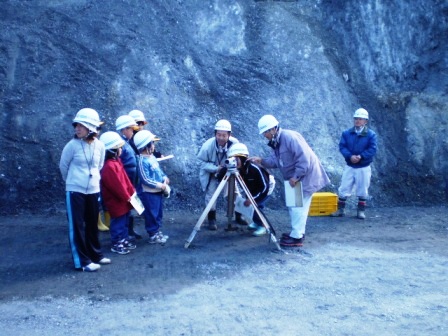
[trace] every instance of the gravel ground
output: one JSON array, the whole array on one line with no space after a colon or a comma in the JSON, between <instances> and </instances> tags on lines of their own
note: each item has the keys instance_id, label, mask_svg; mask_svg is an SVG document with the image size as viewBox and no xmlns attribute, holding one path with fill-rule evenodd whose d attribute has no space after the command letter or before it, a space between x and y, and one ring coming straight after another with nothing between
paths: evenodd
<instances>
[{"instance_id":1,"label":"gravel ground","mask_svg":"<svg viewBox=\"0 0 448 336\"><path fill-rule=\"evenodd\" d=\"M364 221L348 216L344 218L310 217L305 245L301 248L291 248L282 253L267 237L255 238L242 226L235 232L224 231L228 220L221 214L219 231L213 232L204 229L199 232L188 249L183 246L200 214L196 212L165 211L165 232L171 236L165 246L148 245L146 238L138 241L138 248L128 255L120 256L111 254L108 233L100 233L105 253L114 262L95 273L74 272L69 253L65 215L2 217L0 226L6 234L0 241L0 268L2 276L0 291L0 326L4 335L232 335L399 335L448 335L448 292L447 207L370 208ZM277 230L277 236L288 230L288 216L285 210L267 210L266 214ZM137 228L142 231L142 221L137 219Z\"/></svg>"}]
</instances>

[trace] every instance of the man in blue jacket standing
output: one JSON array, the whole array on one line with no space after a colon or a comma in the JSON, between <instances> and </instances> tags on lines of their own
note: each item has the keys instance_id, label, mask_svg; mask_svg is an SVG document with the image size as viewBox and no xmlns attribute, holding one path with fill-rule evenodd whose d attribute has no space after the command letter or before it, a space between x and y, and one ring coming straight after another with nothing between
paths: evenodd
<instances>
[{"instance_id":1,"label":"man in blue jacket standing","mask_svg":"<svg viewBox=\"0 0 448 336\"><path fill-rule=\"evenodd\" d=\"M339 149L347 164L344 170L341 180L341 184L338 190L338 211L332 214L333 217L341 217L345 215L345 207L347 198L351 196L353 188L356 186L356 196L358 197L357 218L361 219L365 219L365 211L371 177L371 169L370 165L372 162L377 150L377 138L376 133L367 127L369 116L368 112L362 108L358 108L354 114L354 127L343 132L339 143Z\"/></svg>"}]
</instances>

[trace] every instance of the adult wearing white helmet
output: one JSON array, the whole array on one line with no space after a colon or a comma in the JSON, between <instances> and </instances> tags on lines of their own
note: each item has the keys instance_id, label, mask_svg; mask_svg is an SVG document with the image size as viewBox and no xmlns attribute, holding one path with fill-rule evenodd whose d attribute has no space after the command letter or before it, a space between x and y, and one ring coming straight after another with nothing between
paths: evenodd
<instances>
[{"instance_id":1,"label":"adult wearing white helmet","mask_svg":"<svg viewBox=\"0 0 448 336\"><path fill-rule=\"evenodd\" d=\"M225 162L228 157L227 152L238 140L231 136L232 128L230 122L227 120L223 119L216 122L214 129L214 137L208 139L201 147L197 155L197 156L200 161L200 172L199 177L202 189L205 193L205 205L207 206L209 202L212 198L219 184L219 181L217 175L225 166ZM217 230L216 219L216 200L208 214L208 226L210 230ZM237 212L236 217L237 222L243 223L242 215ZM223 191L223 195L225 196L227 191Z\"/></svg>"},{"instance_id":2,"label":"adult wearing white helmet","mask_svg":"<svg viewBox=\"0 0 448 336\"><path fill-rule=\"evenodd\" d=\"M228 150L228 158L234 157L235 158L238 171L259 209L263 209L272 189L270 185L270 180L271 180L269 172L263 167L248 160L249 152L246 145L240 143L236 143ZM266 235L267 231L256 211L254 212L251 223L247 226L250 230L254 230L253 235L256 236ZM244 205L247 207L252 206L250 200L246 198Z\"/></svg>"},{"instance_id":3,"label":"adult wearing white helmet","mask_svg":"<svg viewBox=\"0 0 448 336\"><path fill-rule=\"evenodd\" d=\"M371 164L376 153L377 149L377 138L376 133L367 127L369 116L368 112L363 108L358 108L353 115L354 121L354 126L344 131L341 136L339 144L339 149L347 164L344 170L341 180L341 184L338 190L338 211L332 214L333 217L341 217L345 215L345 207L347 198L350 197L354 188L358 198L357 213L357 218L361 219L365 219L365 211L371 177Z\"/></svg>"},{"instance_id":4,"label":"adult wearing white helmet","mask_svg":"<svg viewBox=\"0 0 448 336\"><path fill-rule=\"evenodd\" d=\"M137 180L137 166L136 153L132 147L130 142L134 135L134 131L138 130L139 128L134 118L130 115L122 115L117 118L115 123L117 132L120 133L122 138L125 142L121 152L120 159L128 176L129 179L134 186L136 186ZM132 243L136 239L140 239L143 237L134 229L134 217L129 215L128 227L129 235L129 239Z\"/></svg>"},{"instance_id":5,"label":"adult wearing white helmet","mask_svg":"<svg viewBox=\"0 0 448 336\"><path fill-rule=\"evenodd\" d=\"M155 136L149 131L143 130L136 133L134 137L134 142L140 153L137 160L137 167L139 178L139 182L137 186L137 192L145 208L143 215L145 219L145 228L149 235L149 243L154 244L164 244L169 237L161 232L163 213L163 197L169 197L170 191L170 181L168 177L161 168L157 160L153 154L154 148L154 142Z\"/></svg>"},{"instance_id":6,"label":"adult wearing white helmet","mask_svg":"<svg viewBox=\"0 0 448 336\"><path fill-rule=\"evenodd\" d=\"M99 139L104 143L106 151L106 158L104 166L101 172L101 192L103 201L111 216L110 228L111 242L112 244L111 251L120 254L125 254L129 253L131 249L135 249L136 245L130 241L128 226L129 219L132 206L129 201L135 192L134 186L129 179L119 157L126 142L118 133L109 131L104 133Z\"/></svg>"},{"instance_id":7,"label":"adult wearing white helmet","mask_svg":"<svg viewBox=\"0 0 448 336\"><path fill-rule=\"evenodd\" d=\"M63 149L59 165L62 177L65 182L67 214L69 225L69 241L75 269L91 272L98 270L101 264L109 264L111 260L103 256L98 236L99 199L100 185L100 171L104 164L105 148L102 142L97 139L98 129L102 123L97 112L90 108L85 108L78 111L73 121L75 132L74 138L67 143Z\"/></svg>"},{"instance_id":8,"label":"adult wearing white helmet","mask_svg":"<svg viewBox=\"0 0 448 336\"><path fill-rule=\"evenodd\" d=\"M310 206L313 193L327 185L330 181L325 171L316 155L301 134L295 131L280 128L278 120L273 115L264 115L258 122L259 133L269 140L268 144L273 150L272 154L266 158L254 157L251 160L260 164L267 168L278 168L282 174L284 179L293 188L300 182L302 186L303 196L303 207L289 207L292 231L283 235L280 241L280 245L292 247L302 246L305 238L306 225Z\"/></svg>"}]
</instances>

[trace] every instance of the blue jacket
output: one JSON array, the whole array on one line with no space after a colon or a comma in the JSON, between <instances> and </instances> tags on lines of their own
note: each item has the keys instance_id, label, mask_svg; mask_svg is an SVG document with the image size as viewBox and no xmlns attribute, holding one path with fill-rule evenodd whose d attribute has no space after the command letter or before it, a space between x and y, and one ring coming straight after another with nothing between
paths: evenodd
<instances>
[{"instance_id":1,"label":"blue jacket","mask_svg":"<svg viewBox=\"0 0 448 336\"><path fill-rule=\"evenodd\" d=\"M122 148L122 152L120 156L120 159L123 165L127 175L133 185L135 186L137 181L137 162L135 153L129 142L129 140L124 137L121 137L124 139L125 143L123 147Z\"/></svg>"},{"instance_id":2,"label":"blue jacket","mask_svg":"<svg viewBox=\"0 0 448 336\"><path fill-rule=\"evenodd\" d=\"M137 169L139 177L139 183L137 186L137 193L145 192L158 193L162 192L162 184L166 181L167 175L163 171L154 155L149 155L141 154L137 160L138 167Z\"/></svg>"},{"instance_id":3,"label":"blue jacket","mask_svg":"<svg viewBox=\"0 0 448 336\"><path fill-rule=\"evenodd\" d=\"M369 166L372 162L377 150L377 138L376 133L365 126L363 130L360 134L357 134L354 127L351 128L343 132L339 144L339 149L341 153L345 159L346 163L351 167L356 168L361 168ZM350 161L350 157L353 155L361 155L361 161L355 164Z\"/></svg>"}]
</instances>

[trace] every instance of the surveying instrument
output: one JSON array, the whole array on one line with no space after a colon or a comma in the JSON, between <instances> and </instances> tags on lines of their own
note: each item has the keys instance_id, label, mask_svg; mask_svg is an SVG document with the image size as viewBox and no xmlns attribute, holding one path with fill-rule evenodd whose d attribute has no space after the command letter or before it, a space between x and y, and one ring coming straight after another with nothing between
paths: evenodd
<instances>
[{"instance_id":1,"label":"surveying instrument","mask_svg":"<svg viewBox=\"0 0 448 336\"><path fill-rule=\"evenodd\" d=\"M232 227L231 223L233 216L235 205L236 189L235 191L236 181L243 191L261 220L263 225L266 229L268 234L273 242L275 243L278 250L283 252L276 238L274 229L257 205L254 199L237 169L236 159L233 156L225 161L227 170L224 176L193 229L184 246L187 249L200 229L208 213L219 196L226 184L228 184L227 209L228 226L226 230L229 231L236 230Z\"/></svg>"}]
</instances>

